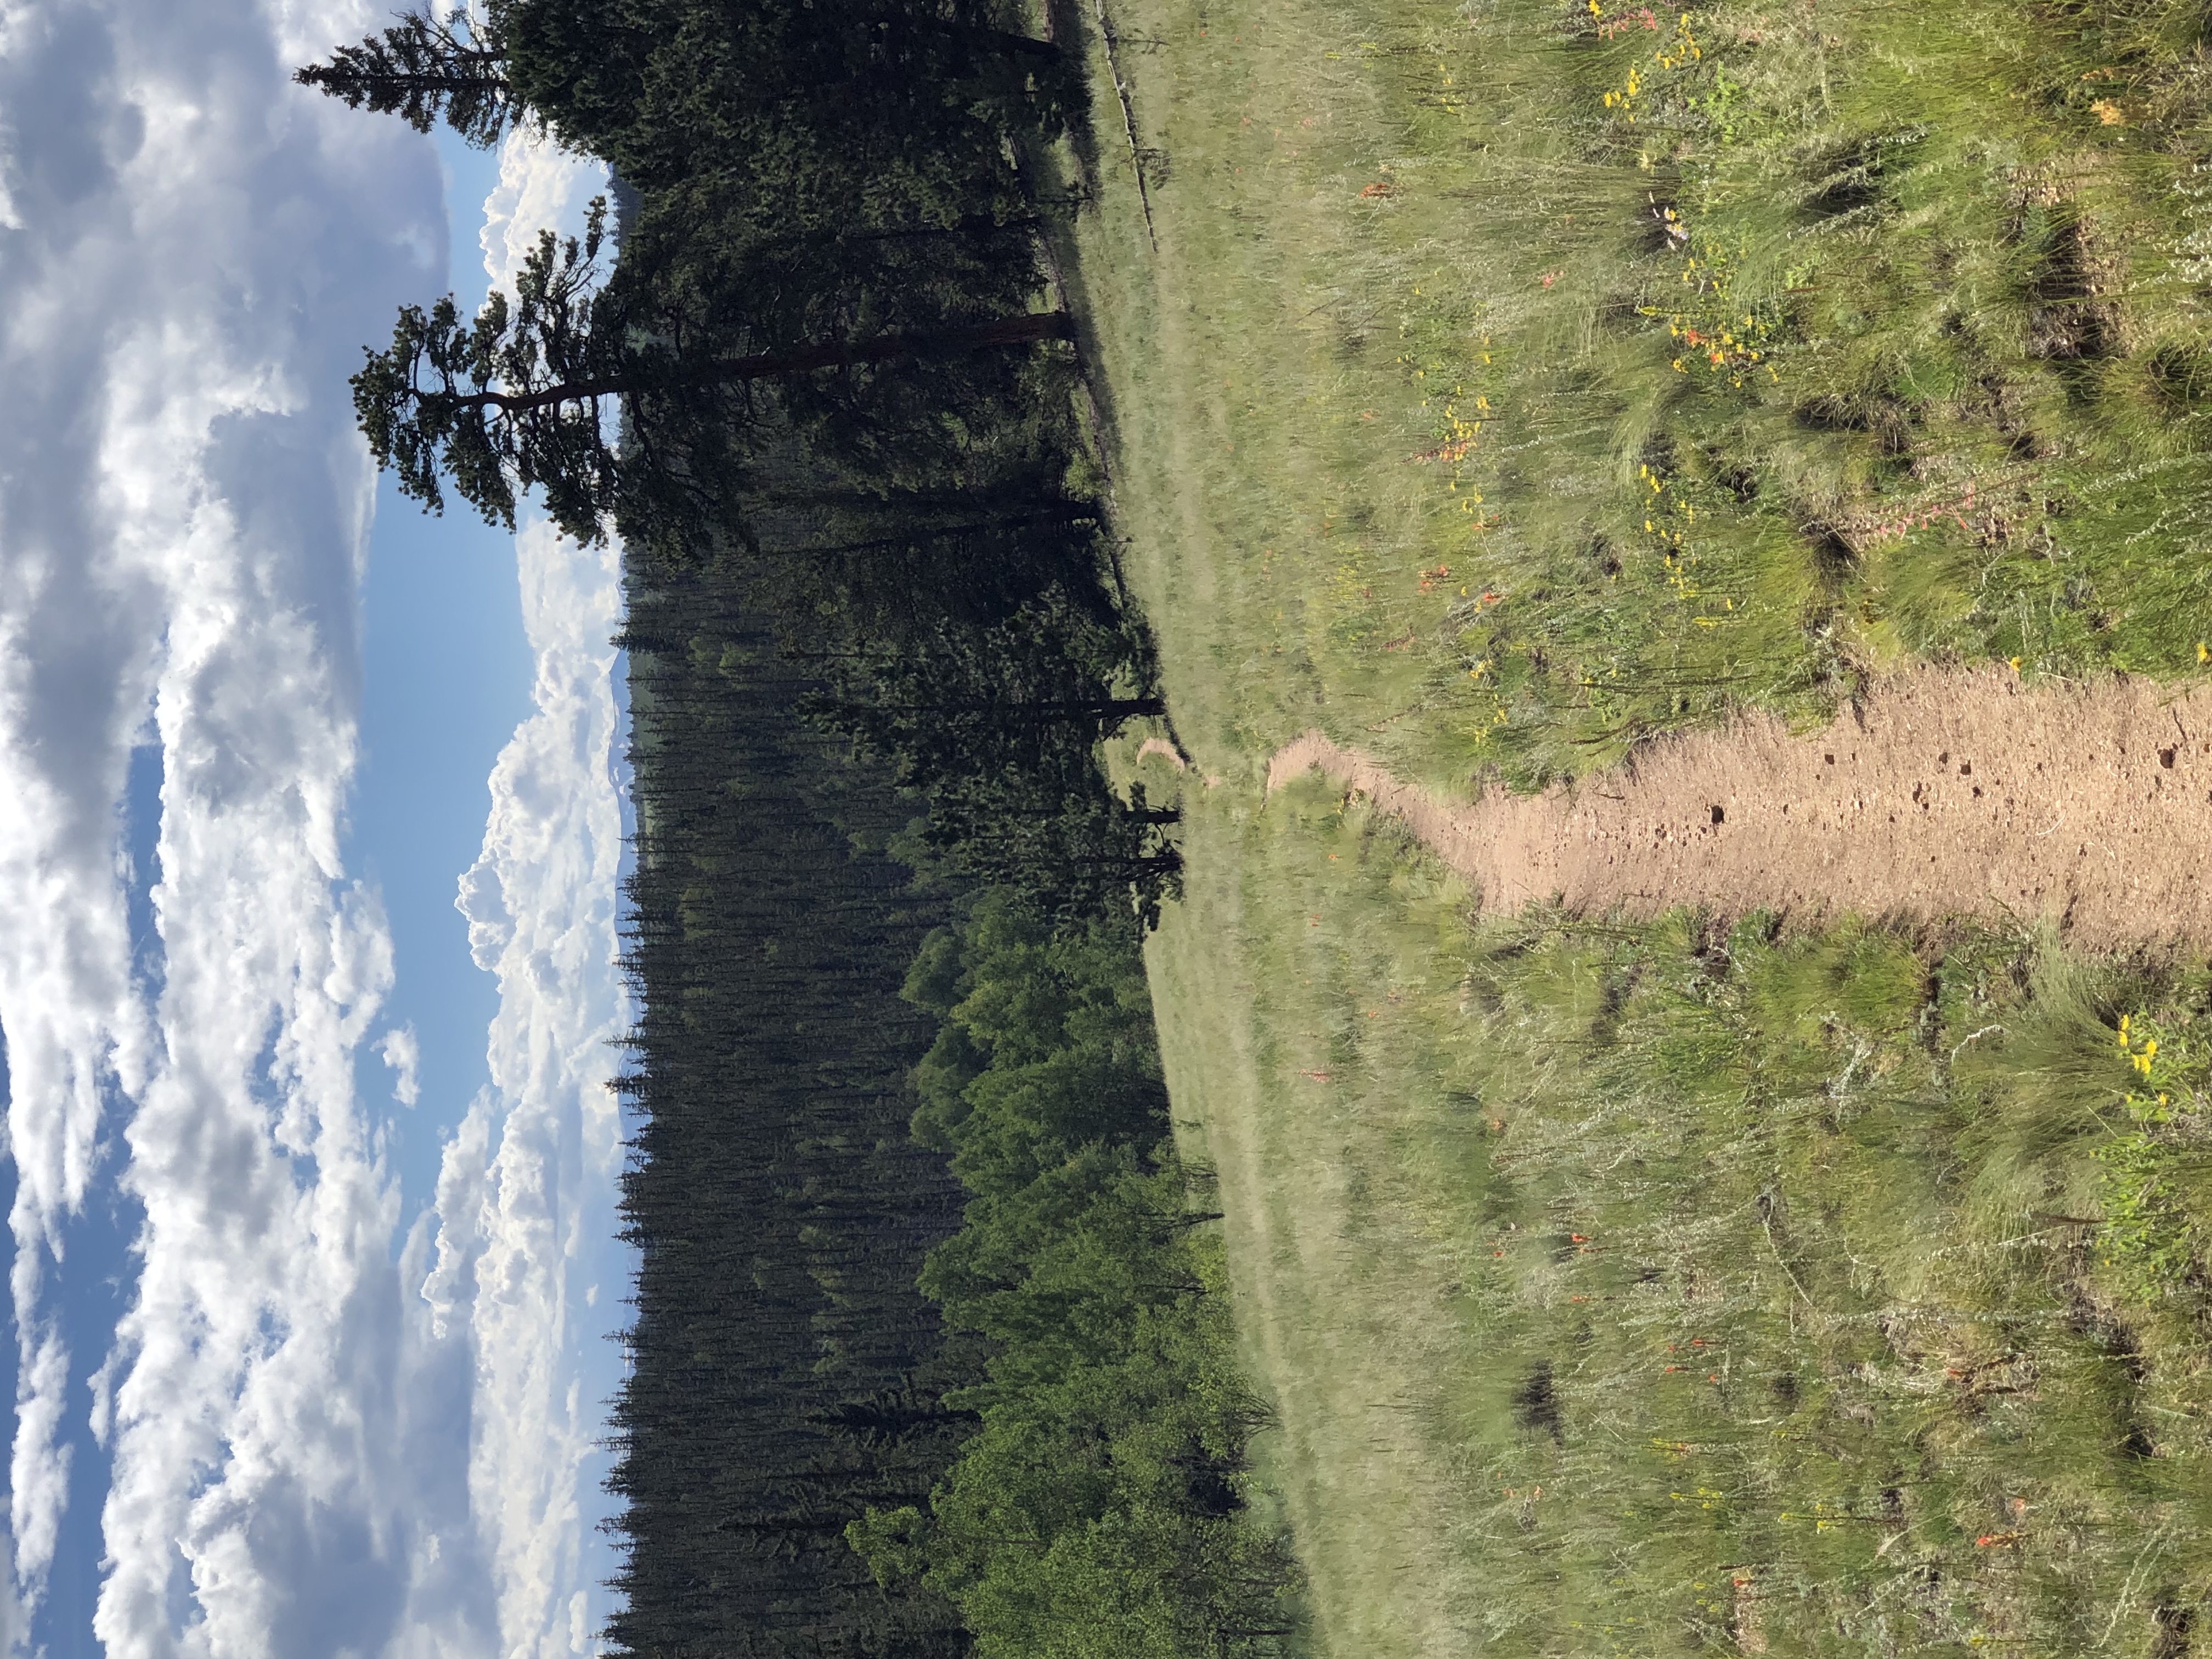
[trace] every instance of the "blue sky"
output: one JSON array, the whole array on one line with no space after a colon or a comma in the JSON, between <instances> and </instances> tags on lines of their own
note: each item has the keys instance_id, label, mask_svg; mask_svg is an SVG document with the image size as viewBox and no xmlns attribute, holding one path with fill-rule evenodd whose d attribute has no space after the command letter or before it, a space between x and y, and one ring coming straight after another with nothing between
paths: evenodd
<instances>
[{"instance_id":1,"label":"blue sky","mask_svg":"<svg viewBox=\"0 0 2212 1659\"><path fill-rule=\"evenodd\" d=\"M489 157L432 143L288 85L287 70L382 22L385 7L341 0L21 0L0 18L0 1029L7 1045L12 1390L0 1643L27 1654L538 1655L588 1651L604 1609L599 1406L614 1382L624 1257L610 1240L620 1123L604 1085L623 1014L611 955L623 834L612 552L422 517L370 477L343 380L403 301L479 295L543 222L574 222L596 170L526 142Z\"/></svg>"},{"instance_id":2,"label":"blue sky","mask_svg":"<svg viewBox=\"0 0 2212 1659\"><path fill-rule=\"evenodd\" d=\"M346 862L382 892L398 970L386 1018L416 1034L424 1111L395 1117L395 1166L410 1210L433 1197L442 1146L468 1100L489 1081L484 1034L499 1006L497 983L470 960L466 921L453 903L457 878L475 861L483 836L489 773L501 749L530 712L533 660L523 624L514 540L462 508L435 518L400 497L387 476L379 481L362 597L363 667L361 748ZM497 155L471 149L441 133L435 143L443 173L450 246L445 285L466 304L479 302L489 285L477 236L485 201L499 180ZM363 1050L356 1072L365 1095L389 1094L391 1071L375 1053Z\"/></svg>"}]
</instances>

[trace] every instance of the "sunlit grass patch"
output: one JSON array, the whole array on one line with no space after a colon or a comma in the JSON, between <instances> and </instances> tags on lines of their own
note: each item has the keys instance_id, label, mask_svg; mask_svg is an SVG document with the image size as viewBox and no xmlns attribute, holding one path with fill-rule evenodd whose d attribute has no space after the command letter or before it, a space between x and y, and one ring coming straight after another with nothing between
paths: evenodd
<instances>
[{"instance_id":1,"label":"sunlit grass patch","mask_svg":"<svg viewBox=\"0 0 2212 1659\"><path fill-rule=\"evenodd\" d=\"M1204 514L1213 651L1256 670L1222 734L1280 726L1312 689L1413 769L1500 768L1522 781L1610 762L1641 738L1752 702L1811 719L1880 671L1919 658L2018 661L2027 675L2197 672L2205 626L2205 278L2212 243L2206 81L2183 12L1859 5L1825 13L1419 7L1370 15L1275 7L1158 15L1122 8L1134 105L1174 171L1153 195L1164 242L1139 260L1094 228L1085 281L1100 283L1126 465L1170 473L1135 493Z\"/></svg>"},{"instance_id":2,"label":"sunlit grass patch","mask_svg":"<svg viewBox=\"0 0 2212 1659\"><path fill-rule=\"evenodd\" d=\"M1246 1346L1284 1404L1273 1469L1311 1571L1328 1652L2182 1652L2212 1571L2204 1457L2212 1175L2202 1101L2208 995L2198 963L2083 961L2052 934L1982 923L1856 918L1816 934L1755 917L1487 916L1401 836L1314 779L1259 802L1264 756L1310 725L1443 791L1588 775L1656 735L1757 706L1811 722L1881 674L1920 662L2004 662L2030 682L2209 672L2207 293L2212 269L2212 87L2190 8L1853 4L1814 8L1153 6L1114 6L1141 142L1171 158L1150 247L1109 146L1079 238L1105 374L1121 520L1188 755L1190 896L1152 948L1177 1107L1216 1151ZM2154 1030L2164 1084L2136 1066Z\"/></svg>"},{"instance_id":3,"label":"sunlit grass patch","mask_svg":"<svg viewBox=\"0 0 2212 1659\"><path fill-rule=\"evenodd\" d=\"M1202 810L1206 875L1155 947L1172 1081L1266 1215L1225 1205L1248 1340L1286 1399L1275 1468L1311 1567L1329 1651L1421 1651L1447 1630L1525 1652L1670 1651L1758 1638L1776 1650L2084 1650L2112 1628L2142 1651L2212 1573L2204 1346L2208 1299L2201 1237L2208 1007L2202 975L2163 964L2087 968L2039 932L1847 923L1814 936L1682 913L1639 926L1541 913L1471 920L1467 892L1406 847L1396 827L1310 781L1253 814L1220 801ZM1240 1044L1191 1040L1225 1006L1242 1010ZM1190 995L1208 970L1252 975L1220 997ZM1405 1562L1419 1579L1365 1572L1374 1557Z\"/></svg>"}]
</instances>

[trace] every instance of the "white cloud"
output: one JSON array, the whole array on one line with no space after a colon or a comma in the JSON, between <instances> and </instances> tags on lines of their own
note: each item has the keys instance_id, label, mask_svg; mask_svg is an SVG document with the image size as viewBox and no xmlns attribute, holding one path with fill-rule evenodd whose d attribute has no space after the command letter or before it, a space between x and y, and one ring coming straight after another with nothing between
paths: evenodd
<instances>
[{"instance_id":1,"label":"white cloud","mask_svg":"<svg viewBox=\"0 0 2212 1659\"><path fill-rule=\"evenodd\" d=\"M449 1150L440 1194L441 1261L424 1292L447 1322L465 1306L477 1356L478 1395L470 1486L495 1567L503 1652L533 1656L569 1652L579 1585L583 1470L599 1430L577 1385L605 1321L586 1316L587 1287L606 1269L621 1133L609 1082L625 1016L616 957L616 910L623 827L613 769L618 732L611 677L618 575L611 550L579 549L534 522L520 534L526 621L537 656L536 710L502 752L491 780L494 801L482 857L462 881L460 901L480 952L492 938L501 999L489 1049L493 1096L477 1111L498 1118L497 1149L486 1158L489 1136L465 1133Z\"/></svg>"},{"instance_id":2,"label":"white cloud","mask_svg":"<svg viewBox=\"0 0 2212 1659\"><path fill-rule=\"evenodd\" d=\"M492 285L512 292L513 279L545 228L568 234L580 231L582 207L605 183L605 167L595 161L562 149L528 131L511 131L501 145L500 182L486 201L479 239L485 271Z\"/></svg>"},{"instance_id":3,"label":"white cloud","mask_svg":"<svg viewBox=\"0 0 2212 1659\"><path fill-rule=\"evenodd\" d=\"M392 949L375 895L351 884L338 856L360 688L358 590L371 487L343 381L399 300L422 298L443 276L437 172L419 139L284 84L288 68L375 25L385 6L220 0L24 0L0 16L0 1023L7 1044L20 1382L5 1546L22 1600L37 1600L66 1510L70 1359L53 1311L65 1290L64 1237L104 1170L143 1209L135 1299L94 1377L93 1425L113 1455L96 1634L115 1656L566 1651L576 1636L577 1470L592 1436L575 1383L585 1261L616 1153L600 1040L620 1018L612 971L612 706L605 684L613 572L605 559L528 542L540 707L503 760L483 872L509 908L491 953L507 1003L494 1036L495 1087L449 1149L436 1214L406 1230L374 1146L352 1067L392 982ZM117 817L129 753L150 711L163 757L155 984L135 977ZM379 1045L404 1098L418 1058L404 1028ZM0 1645L17 1645L25 1609L0 1595ZM526 174L510 212L534 210Z\"/></svg>"},{"instance_id":4,"label":"white cloud","mask_svg":"<svg viewBox=\"0 0 2212 1659\"><path fill-rule=\"evenodd\" d=\"M495 1574L501 1652L514 1656L583 1651L592 1626L581 1553L586 1473L599 1430L580 1381L605 1361L608 1313L594 1313L591 1287L611 1269L614 1178L622 1157L611 1043L626 1024L615 936L623 835L611 637L619 622L619 558L613 548L581 549L531 520L517 537L525 623L536 659L535 709L504 750L490 778L493 802L481 857L459 884L476 962L498 975L501 1006L489 1036L492 1087L447 1153L439 1194L440 1258L422 1291L448 1329L465 1313L477 1359L477 1404L469 1481ZM487 205L487 265L496 283L512 274L490 251L526 249L539 223L569 224L605 174L525 136L509 137L499 187Z\"/></svg>"},{"instance_id":5,"label":"white cloud","mask_svg":"<svg viewBox=\"0 0 2212 1659\"><path fill-rule=\"evenodd\" d=\"M66 1499L71 1457L69 1447L57 1445L67 1380L68 1353L51 1324L43 1322L25 1323L19 1387L16 1434L10 1469L12 1501L11 1533L21 1540L15 1553L19 1571L33 1579L52 1562Z\"/></svg>"},{"instance_id":6,"label":"white cloud","mask_svg":"<svg viewBox=\"0 0 2212 1659\"><path fill-rule=\"evenodd\" d=\"M403 1107L412 1108L420 1101L420 1043L410 1024L389 1030L374 1047L386 1065L394 1072L393 1095Z\"/></svg>"}]
</instances>

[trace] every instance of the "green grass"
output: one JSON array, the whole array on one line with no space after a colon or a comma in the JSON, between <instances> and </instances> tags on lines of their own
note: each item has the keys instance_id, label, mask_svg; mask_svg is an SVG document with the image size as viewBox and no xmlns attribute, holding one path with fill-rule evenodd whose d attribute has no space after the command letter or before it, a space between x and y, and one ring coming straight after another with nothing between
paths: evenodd
<instances>
[{"instance_id":1,"label":"green grass","mask_svg":"<svg viewBox=\"0 0 2212 1659\"><path fill-rule=\"evenodd\" d=\"M2112 22L2113 9L1863 3L1805 15L1737 9L1629 22L1607 40L1552 7L1224 5L1195 12L1138 3L1115 9L1137 118L1170 173L1152 191L1161 246L1144 246L1117 130L1101 130L1098 180L1109 200L1083 247L1140 552L1170 545L1187 616L1158 617L1193 741L1263 747L1320 701L1408 768L1462 777L1474 760L1527 782L1618 759L1637 739L1750 700L1812 718L1883 668L1915 658L2019 660L2027 676L2196 672L2206 622L2206 295L2212 237L2209 67L2175 6ZM1636 74L1635 120L1603 105Z\"/></svg>"},{"instance_id":2,"label":"green grass","mask_svg":"<svg viewBox=\"0 0 2212 1659\"><path fill-rule=\"evenodd\" d=\"M1284 1432L1273 1467L1309 1564L1326 1652L1674 1653L1764 1640L1771 1652L2148 1651L2212 1581L2211 1392L2202 1285L2162 1283L2087 1224L2107 1203L2105 1146L2135 1074L2112 1029L2120 1011L2164 1002L2169 1031L2203 1011L2203 975L2073 959L2045 935L1955 929L1920 938L1863 926L1793 939L1754 916L1721 933L1686 915L1636 927L1529 915L1468 926L1465 896L1382 825L1310 782L1241 824L1207 814L1191 898L1154 948L1171 1069L1220 1160L1249 1345L1281 1398ZM2160 1226L2199 1249L2212 1192L2199 1164L2172 1157ZM1251 980L1209 985L1228 960Z\"/></svg>"},{"instance_id":3,"label":"green grass","mask_svg":"<svg viewBox=\"0 0 2212 1659\"><path fill-rule=\"evenodd\" d=\"M2082 959L2053 937L1954 922L1780 934L1759 919L1482 916L1450 878L1317 781L1261 800L1265 756L1310 725L1448 791L1491 769L1521 787L1618 761L1650 737L1755 704L1811 721L1881 673L1919 661L2008 661L2032 682L2206 672L2206 283L2212 278L2212 70L2187 8L1858 3L1595 17L1559 5L1110 4L1146 169L1158 246L1146 234L1118 105L1104 106L1071 270L1091 330L1116 507L1187 749L1189 886L1151 949L1176 1109L1219 1170L1243 1342L1282 1413L1268 1468L1311 1576L1318 1648L1344 1659L1431 1653L2183 1653L2212 1575L2206 973L2199 961Z\"/></svg>"}]
</instances>

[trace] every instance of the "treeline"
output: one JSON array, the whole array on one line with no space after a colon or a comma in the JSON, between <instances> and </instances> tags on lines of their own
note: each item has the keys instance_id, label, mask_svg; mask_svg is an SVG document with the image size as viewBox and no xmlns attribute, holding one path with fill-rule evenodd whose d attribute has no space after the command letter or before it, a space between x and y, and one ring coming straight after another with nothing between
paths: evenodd
<instances>
[{"instance_id":1,"label":"treeline","mask_svg":"<svg viewBox=\"0 0 2212 1659\"><path fill-rule=\"evenodd\" d=\"M1172 811L1105 787L1100 740L1161 709L1145 633L1122 592L1075 420L1073 327L1047 295L1039 234L1071 207L1024 171L1081 96L1073 65L1010 9L966 0L494 0L476 22L413 16L300 76L342 98L487 143L524 120L611 161L625 187L617 235L596 209L582 237L544 240L515 286L465 319L450 301L409 309L353 382L363 433L404 490L436 509L451 492L498 524L532 490L570 535L624 539L638 830L627 960L642 1009L623 1086L637 1127L622 1212L641 1255L629 1376L616 1405L624 1604L607 1632L618 1650L653 1656L1267 1653L1286 1638L1290 1565L1243 1509L1243 1449L1260 1413L1236 1382L1216 1265L1170 1140L1136 945L1177 877Z\"/></svg>"},{"instance_id":2,"label":"treeline","mask_svg":"<svg viewBox=\"0 0 2212 1659\"><path fill-rule=\"evenodd\" d=\"M1219 1216L1193 1206L1202 1188L1176 1156L1134 921L1125 913L1054 930L1017 894L999 889L975 902L961 926L936 931L907 979L906 996L945 1022L918 1073L917 1138L951 1155L953 1172L974 1195L960 1231L930 1254L921 1284L954 1331L984 1340L987 1376L946 1396L947 1407L975 1410L982 1423L927 1504L876 1505L848 1534L886 1586L920 1586L955 1604L986 1659L1274 1654L1292 1634L1294 1568L1280 1542L1245 1515L1247 1442L1267 1415L1237 1370L1218 1244L1200 1230Z\"/></svg>"},{"instance_id":3,"label":"treeline","mask_svg":"<svg viewBox=\"0 0 2212 1659\"><path fill-rule=\"evenodd\" d=\"M778 576L739 556L672 570L632 556L627 585L639 863L630 880L629 965L642 1006L624 1089L641 1117L623 1210L641 1255L629 1381L616 1405L626 1604L607 1632L622 1652L660 1655L939 1655L1176 1659L1279 1653L1293 1627L1295 1571L1277 1539L1244 1511L1247 1442L1266 1417L1237 1371L1213 1214L1174 1152L1132 897L1071 919L1011 884L953 892L885 767L858 759L799 710L828 694L778 628ZM917 884L892 848L939 875Z\"/></svg>"},{"instance_id":4,"label":"treeline","mask_svg":"<svg viewBox=\"0 0 2212 1659\"><path fill-rule=\"evenodd\" d=\"M617 1651L663 1656L959 1655L968 1649L956 1610L939 1597L882 1595L843 1538L845 1527L874 1504L924 1502L976 1419L942 1397L975 1376L981 1358L945 1344L939 1318L915 1285L926 1252L956 1227L963 1195L941 1160L902 1133L911 1108L905 1076L932 1039L931 1020L900 999L901 973L943 909L909 893L912 874L884 850L911 813L878 772L841 763L838 744L806 727L793 707L817 683L780 653L742 571L720 560L689 570L646 569L632 556L627 592L637 861L629 881L628 963L641 1008L622 1088L635 1116L621 1209L639 1257L626 1381L613 1406L624 1598L606 1633Z\"/></svg>"}]
</instances>

